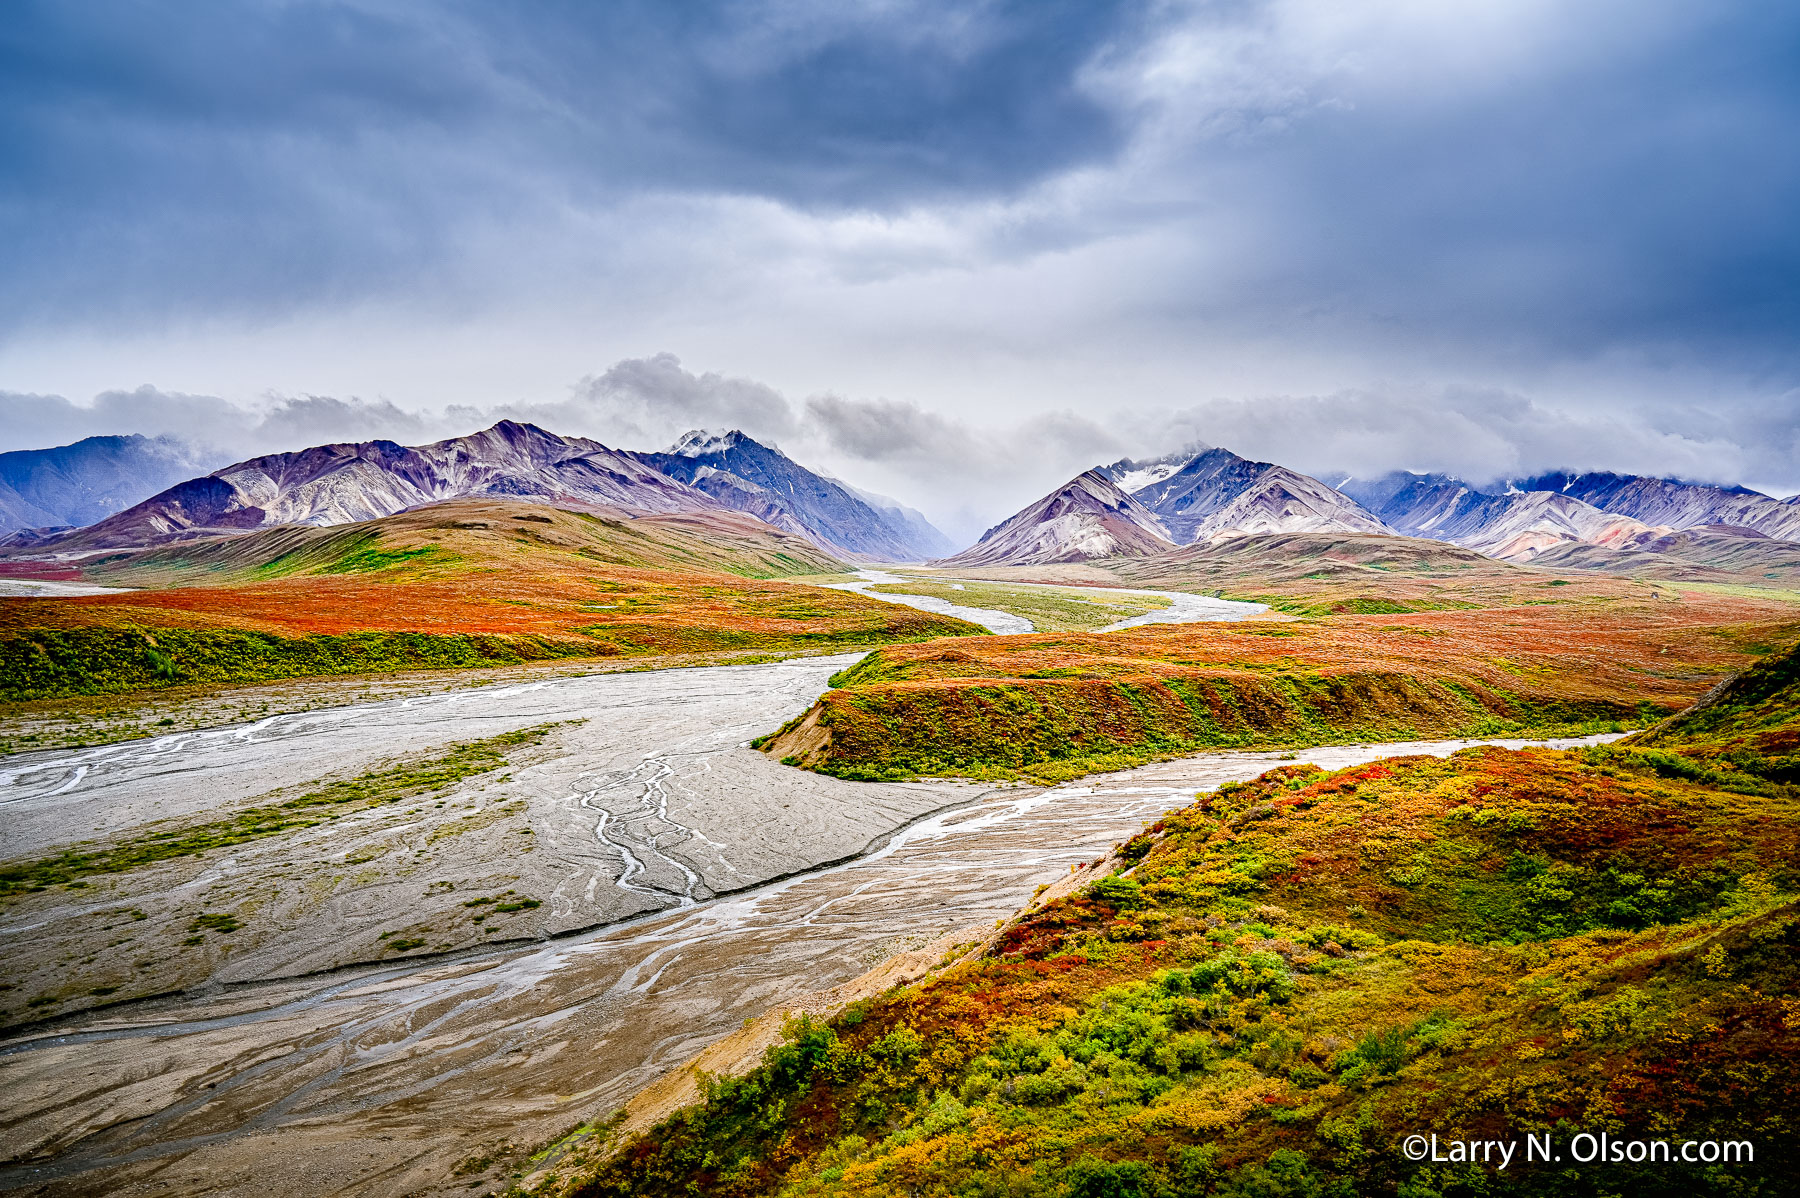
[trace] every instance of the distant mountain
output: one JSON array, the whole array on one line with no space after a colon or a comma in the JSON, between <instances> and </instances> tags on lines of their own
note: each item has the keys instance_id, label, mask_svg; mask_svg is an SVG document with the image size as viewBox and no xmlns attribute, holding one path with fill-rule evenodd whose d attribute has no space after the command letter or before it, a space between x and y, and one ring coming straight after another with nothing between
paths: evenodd
<instances>
[{"instance_id":1,"label":"distant mountain","mask_svg":"<svg viewBox=\"0 0 1800 1198\"><path fill-rule=\"evenodd\" d=\"M1574 497L1605 511L1628 516L1649 525L1681 529L1703 525L1724 525L1750 529L1780 540L1800 541L1800 495L1781 501L1744 487L1686 483L1669 479L1607 473L1568 474L1556 472L1513 483L1518 490L1547 490Z\"/></svg>"},{"instance_id":2,"label":"distant mountain","mask_svg":"<svg viewBox=\"0 0 1800 1198\"><path fill-rule=\"evenodd\" d=\"M1118 556L1145 556L1167 551L1175 547L1157 517L1097 470L1090 470L983 534L976 545L936 564L963 567L1048 564Z\"/></svg>"},{"instance_id":3,"label":"distant mountain","mask_svg":"<svg viewBox=\"0 0 1800 1198\"><path fill-rule=\"evenodd\" d=\"M1532 491L1485 498L1480 506L1468 514L1468 527L1445 526L1443 538L1498 559L1520 562L1529 561L1552 547L1573 542L1608 548L1654 530L1629 517L1604 512L1574 498L1552 492Z\"/></svg>"},{"instance_id":4,"label":"distant mountain","mask_svg":"<svg viewBox=\"0 0 1800 1198\"><path fill-rule=\"evenodd\" d=\"M101 520L213 465L219 461L173 437L93 436L78 442L54 448L0 453L0 536L21 529L86 525Z\"/></svg>"},{"instance_id":5,"label":"distant mountain","mask_svg":"<svg viewBox=\"0 0 1800 1198\"><path fill-rule=\"evenodd\" d=\"M775 526L802 535L832 552L882 561L923 561L952 549L952 545L920 514L888 500L879 500L799 465L775 448L762 444L741 431L718 433L702 430L688 433L666 452L631 454L638 460L705 493L724 506L752 514Z\"/></svg>"},{"instance_id":6,"label":"distant mountain","mask_svg":"<svg viewBox=\"0 0 1800 1198\"><path fill-rule=\"evenodd\" d=\"M1392 533L1392 529L1346 494L1311 477L1271 463L1251 461L1222 448L1210 448L1178 462L1173 457L1147 462L1124 460L1099 469L1099 473L1126 490L1159 520L1176 544L1189 544L1219 536L1296 532Z\"/></svg>"},{"instance_id":7,"label":"distant mountain","mask_svg":"<svg viewBox=\"0 0 1800 1198\"><path fill-rule=\"evenodd\" d=\"M925 559L950 551L955 547L948 537L927 519L924 514L889 497L837 481L849 491L904 529L910 542L926 552Z\"/></svg>"},{"instance_id":8,"label":"distant mountain","mask_svg":"<svg viewBox=\"0 0 1800 1198\"><path fill-rule=\"evenodd\" d=\"M1742 487L1724 488L1633 476L1552 474L1481 488L1445 475L1396 472L1374 479L1345 481L1339 488L1368 507L1397 530L1408 535L1449 541L1493 556L1516 561L1532 560L1558 547L1584 545L1615 551L1643 545L1672 531L1687 528L1703 530L1682 543L1689 548L1713 538L1747 530L1780 539L1800 539L1800 510ZM1557 557L1571 568L1599 568L1595 554ZM1731 557L1737 545L1723 544L1697 550L1704 557Z\"/></svg>"},{"instance_id":9,"label":"distant mountain","mask_svg":"<svg viewBox=\"0 0 1800 1198\"><path fill-rule=\"evenodd\" d=\"M1401 473L1363 484L1347 483L1344 490L1373 504L1384 520L1405 535L1448 541L1497 558L1523 562L1563 542L1611 546L1648 530L1648 526L1629 517L1606 512L1560 492L1538 490L1491 494L1444 475L1413 475Z\"/></svg>"},{"instance_id":10,"label":"distant mountain","mask_svg":"<svg viewBox=\"0 0 1800 1198\"><path fill-rule=\"evenodd\" d=\"M1800 543L1772 538L1751 530L1728 525L1703 525L1682 529L1653 528L1604 548L1587 544L1563 544L1547 550L1534 559L1533 565L1543 569L1600 571L1629 577L1790 587L1800 584Z\"/></svg>"},{"instance_id":11,"label":"distant mountain","mask_svg":"<svg viewBox=\"0 0 1800 1198\"><path fill-rule=\"evenodd\" d=\"M57 550L132 547L284 524L331 525L371 519L454 497L497 496L616 506L651 511L718 510L718 501L626 454L589 439L557 436L533 425L503 421L482 432L411 448L388 441L327 445L255 458L173 486L122 512L48 543Z\"/></svg>"}]
</instances>

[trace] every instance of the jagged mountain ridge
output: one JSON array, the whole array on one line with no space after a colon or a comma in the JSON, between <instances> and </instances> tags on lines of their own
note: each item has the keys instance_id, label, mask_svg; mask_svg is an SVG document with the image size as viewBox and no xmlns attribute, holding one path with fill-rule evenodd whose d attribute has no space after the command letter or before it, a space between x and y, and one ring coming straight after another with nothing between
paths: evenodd
<instances>
[{"instance_id":1,"label":"jagged mountain ridge","mask_svg":"<svg viewBox=\"0 0 1800 1198\"><path fill-rule=\"evenodd\" d=\"M186 481L91 526L45 544L59 550L133 547L287 524L324 526L372 519L450 498L497 496L606 505L661 512L713 509L722 506L710 497L594 440L555 435L533 425L502 421L482 432L411 448L387 440L323 445L250 459Z\"/></svg>"},{"instance_id":2,"label":"jagged mountain ridge","mask_svg":"<svg viewBox=\"0 0 1800 1198\"><path fill-rule=\"evenodd\" d=\"M1167 458L1149 462L1123 460L1099 469L1111 482L1147 480L1128 493L1156 516L1177 544L1189 544L1219 536L1293 532L1392 533L1392 529L1348 495L1309 476L1272 463L1252 461L1223 448L1209 448L1193 454L1173 469L1174 461Z\"/></svg>"},{"instance_id":3,"label":"jagged mountain ridge","mask_svg":"<svg viewBox=\"0 0 1800 1198\"><path fill-rule=\"evenodd\" d=\"M1167 552L1179 546L1221 538L1277 533L1392 534L1392 530L1350 498L1318 480L1274 464L1249 460L1222 448L1204 448L1144 461L1125 459L1092 469L987 531L974 546L940 563L955 566L1039 565L1111 557L1147 557Z\"/></svg>"},{"instance_id":4,"label":"jagged mountain ridge","mask_svg":"<svg viewBox=\"0 0 1800 1198\"><path fill-rule=\"evenodd\" d=\"M1369 503L1398 531L1406 535L1446 541L1504 560L1525 560L1562 543L1615 544L1649 530L1645 524L1625 516L1604 512L1574 497L1543 490L1490 494L1445 475L1388 475L1362 490L1349 492Z\"/></svg>"},{"instance_id":5,"label":"jagged mountain ridge","mask_svg":"<svg viewBox=\"0 0 1800 1198\"><path fill-rule=\"evenodd\" d=\"M1089 470L984 533L974 546L935 564L958 567L982 567L1000 565L1037 565L1120 556L1150 556L1176 548L1157 517L1098 470Z\"/></svg>"},{"instance_id":6,"label":"jagged mountain ridge","mask_svg":"<svg viewBox=\"0 0 1800 1198\"><path fill-rule=\"evenodd\" d=\"M1339 485L1403 534L1445 540L1506 560L1527 561L1567 546L1589 545L1604 550L1647 552L1641 546L1684 528L1699 530L1682 544L1705 558L1731 557L1738 547L1732 543L1694 549L1695 540L1732 536L1738 529L1778 539L1800 539L1795 506L1740 487L1729 488L1614 474L1569 475L1554 473L1483 489L1447 475L1394 472L1371 480L1349 479ZM1564 554L1556 560L1598 569L1604 555Z\"/></svg>"},{"instance_id":7,"label":"jagged mountain ridge","mask_svg":"<svg viewBox=\"0 0 1800 1198\"><path fill-rule=\"evenodd\" d=\"M1628 516L1653 526L1683 529L1704 525L1723 525L1747 528L1779 540L1800 541L1800 494L1781 501L1745 487L1687 483L1679 480L1598 472L1573 475L1556 471L1512 484L1519 490L1549 490L1577 498L1602 510Z\"/></svg>"},{"instance_id":8,"label":"jagged mountain ridge","mask_svg":"<svg viewBox=\"0 0 1800 1198\"><path fill-rule=\"evenodd\" d=\"M373 519L448 499L506 496L549 503L655 513L732 511L746 513L836 555L879 560L918 560L951 547L923 516L890 501L878 501L806 469L743 433L691 434L665 454L616 450L588 437L562 436L530 424L502 421L481 432L410 448L388 440L331 444L253 458L177 484L85 528L46 536L19 535L10 547L66 552L140 547L290 524L328 526Z\"/></svg>"},{"instance_id":9,"label":"jagged mountain ridge","mask_svg":"<svg viewBox=\"0 0 1800 1198\"><path fill-rule=\"evenodd\" d=\"M218 463L218 458L173 437L96 436L58 447L0 453L0 536L24 529L75 527L93 523Z\"/></svg>"},{"instance_id":10,"label":"jagged mountain ridge","mask_svg":"<svg viewBox=\"0 0 1800 1198\"><path fill-rule=\"evenodd\" d=\"M666 452L631 454L638 460L709 495L724 506L753 514L774 526L805 536L842 555L884 561L922 561L948 551L953 546L920 514L887 500L884 507L851 487L798 465L779 450L736 430L721 433L699 430L688 433Z\"/></svg>"}]
</instances>

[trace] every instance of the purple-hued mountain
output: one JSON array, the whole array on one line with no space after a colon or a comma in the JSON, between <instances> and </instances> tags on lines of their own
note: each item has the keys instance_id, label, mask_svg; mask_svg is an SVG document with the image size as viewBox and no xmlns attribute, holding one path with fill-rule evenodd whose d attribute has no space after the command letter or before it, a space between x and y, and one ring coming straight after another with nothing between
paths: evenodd
<instances>
[{"instance_id":1,"label":"purple-hued mountain","mask_svg":"<svg viewBox=\"0 0 1800 1198\"><path fill-rule=\"evenodd\" d=\"M940 534L915 512L860 495L740 433L689 436L666 454L619 451L589 438L562 436L530 424L503 421L479 433L412 447L385 440L324 445L249 459L176 484L83 528L48 536L21 534L11 545L67 553L134 547L290 524L331 525L376 518L442 500L475 496L506 496L559 504L657 512L733 510L746 512L842 556L891 561L921 559L948 547Z\"/></svg>"},{"instance_id":2,"label":"purple-hued mountain","mask_svg":"<svg viewBox=\"0 0 1800 1198\"><path fill-rule=\"evenodd\" d=\"M94 436L66 446L0 453L0 536L23 529L81 526L96 522L218 463L219 459L172 437Z\"/></svg>"},{"instance_id":3,"label":"purple-hued mountain","mask_svg":"<svg viewBox=\"0 0 1800 1198\"><path fill-rule=\"evenodd\" d=\"M923 561L948 551L953 546L921 514L890 501L860 492L838 481L800 466L774 447L765 445L739 431L716 433L702 430L688 433L665 453L633 453L634 458L703 492L725 506L752 514L775 526L806 536L830 551L851 557L893 562Z\"/></svg>"},{"instance_id":4,"label":"purple-hued mountain","mask_svg":"<svg viewBox=\"0 0 1800 1198\"><path fill-rule=\"evenodd\" d=\"M1343 493L1311 477L1272 463L1251 461L1225 449L1211 448L1149 462L1123 460L1101 468L1099 472L1119 485L1158 518L1176 544L1189 544L1223 535L1300 532L1391 533L1381 520Z\"/></svg>"},{"instance_id":5,"label":"purple-hued mountain","mask_svg":"<svg viewBox=\"0 0 1800 1198\"><path fill-rule=\"evenodd\" d=\"M1690 547L1708 537L1727 536L1737 529L1782 541L1800 541L1800 509L1743 487L1722 487L1619 474L1551 474L1479 488L1449 476L1395 472L1371 480L1347 479L1339 488L1379 514L1384 521L1406 535L1449 541L1500 558L1523 562L1564 546L1585 545L1620 551L1649 543L1671 531L1701 530L1681 543ZM1721 545L1710 551L1729 556L1734 546ZM1589 553L1582 561L1599 560Z\"/></svg>"},{"instance_id":6,"label":"purple-hued mountain","mask_svg":"<svg viewBox=\"0 0 1800 1198\"><path fill-rule=\"evenodd\" d=\"M1705 525L1723 525L1750 529L1779 540L1800 541L1800 494L1783 501L1743 487L1688 483L1667 479L1607 473L1566 474L1558 472L1512 483L1519 490L1550 490L1579 499L1602 510L1633 518L1647 525L1683 529Z\"/></svg>"},{"instance_id":7,"label":"purple-hued mountain","mask_svg":"<svg viewBox=\"0 0 1800 1198\"><path fill-rule=\"evenodd\" d=\"M1190 450L1151 461L1122 460L1091 470L988 531L977 544L943 563L962 566L1022 565L1080 561L1113 556L1147 556L1196 542L1267 533L1392 533L1382 522L1345 494L1313 478L1275 464L1251 461L1222 448Z\"/></svg>"},{"instance_id":8,"label":"purple-hued mountain","mask_svg":"<svg viewBox=\"0 0 1800 1198\"><path fill-rule=\"evenodd\" d=\"M1098 471L1091 469L984 533L975 545L935 564L959 567L979 567L1060 563L1118 556L1149 556L1176 548L1156 516Z\"/></svg>"},{"instance_id":9,"label":"purple-hued mountain","mask_svg":"<svg viewBox=\"0 0 1800 1198\"><path fill-rule=\"evenodd\" d=\"M467 496L494 495L666 511L719 507L711 498L597 441L559 436L528 424L503 421L482 432L411 448L388 441L330 444L249 459L173 486L126 510L50 544L61 550L130 547L286 524L329 525L376 518L432 502Z\"/></svg>"}]
</instances>

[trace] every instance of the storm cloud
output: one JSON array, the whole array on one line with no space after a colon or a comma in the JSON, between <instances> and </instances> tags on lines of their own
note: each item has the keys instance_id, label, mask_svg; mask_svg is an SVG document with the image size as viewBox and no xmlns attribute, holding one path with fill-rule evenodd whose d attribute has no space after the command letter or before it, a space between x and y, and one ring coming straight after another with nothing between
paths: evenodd
<instances>
[{"instance_id":1,"label":"storm cloud","mask_svg":"<svg viewBox=\"0 0 1800 1198\"><path fill-rule=\"evenodd\" d=\"M176 431L248 452L330 439L428 439L507 414L620 443L654 446L692 426L739 426L927 509L958 486L958 519L978 524L1096 460L1204 441L1311 470L1446 469L1474 477L1589 466L1800 490L1800 155L1800 8L1751 2L1311 0L922 0L488 5L331 0L230 4L14 4L0 33L0 407L14 446L111 431Z\"/></svg>"}]
</instances>

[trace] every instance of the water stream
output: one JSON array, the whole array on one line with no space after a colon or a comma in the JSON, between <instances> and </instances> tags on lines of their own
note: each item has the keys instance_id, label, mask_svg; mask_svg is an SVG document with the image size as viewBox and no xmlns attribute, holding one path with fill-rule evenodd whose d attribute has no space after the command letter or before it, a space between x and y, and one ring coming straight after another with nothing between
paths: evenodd
<instances>
[{"instance_id":1,"label":"water stream","mask_svg":"<svg viewBox=\"0 0 1800 1198\"><path fill-rule=\"evenodd\" d=\"M821 584L829 588L848 591L878 600L963 619L987 628L990 632L1001 635L1017 635L1034 631L1034 626L1030 620L1012 613L997 610L959 605L937 597L911 594L877 592L872 589L876 585L905 583L907 579L880 570L864 569L856 572L859 580L855 582Z\"/></svg>"},{"instance_id":2,"label":"water stream","mask_svg":"<svg viewBox=\"0 0 1800 1198\"><path fill-rule=\"evenodd\" d=\"M999 585L1015 588L1135 596L1149 595L1167 599L1170 605L1116 622L1097 631L1105 633L1151 624L1234 621L1252 618L1269 610L1266 604L1223 599L1180 592L1119 588L1008 582ZM875 585L905 584L909 579L879 570L857 570L858 582L823 584L831 588L850 591L875 599L966 619L1004 636L1034 632L1034 624L1025 617L998 610L959 605L937 597L872 590ZM961 583L946 576L941 580L957 588Z\"/></svg>"},{"instance_id":3,"label":"water stream","mask_svg":"<svg viewBox=\"0 0 1800 1198\"><path fill-rule=\"evenodd\" d=\"M720 853L748 869L748 852L692 800L712 787L738 796L740 821L766 822L802 793L888 796L894 790L802 776L741 747L742 728L777 721L842 662L582 679L448 696L423 706L439 719L454 711L471 731L610 701L615 732L608 760L547 773L536 785L563 787L552 803L587 820L580 878L589 891L606 886L662 908L560 938L277 980L248 980L103 1012L0 1042L0 1122L11 1145L37 1145L32 1159L0 1169L0 1188L39 1186L48 1194L111 1192L400 1194L458 1192L454 1163L496 1139L533 1143L606 1113L705 1045L795 993L830 987L922 939L1010 915L1033 891L1205 789L1262 772L1280 754L1216 753L1056 786L911 790L928 807L911 816L894 806L887 827L848 856L730 891ZM222 776L297 739L392 739L425 715L414 699L180 738L189 757ZM85 751L7 764L12 784L47 804L99 805L166 755L150 743L133 752ZM1449 753L1469 741L1320 748L1298 756L1329 768L1402 752Z\"/></svg>"}]
</instances>

